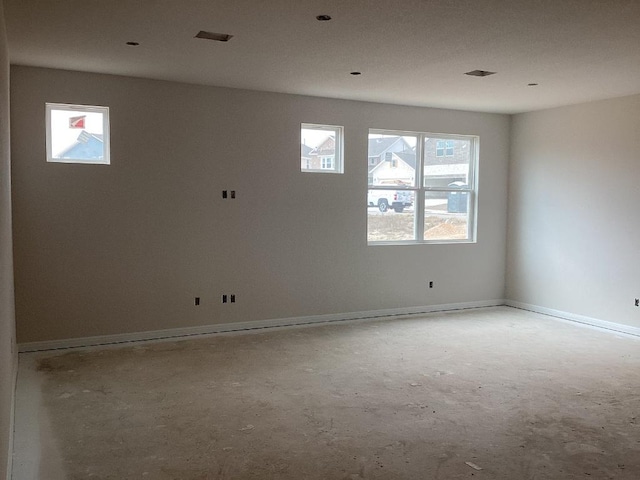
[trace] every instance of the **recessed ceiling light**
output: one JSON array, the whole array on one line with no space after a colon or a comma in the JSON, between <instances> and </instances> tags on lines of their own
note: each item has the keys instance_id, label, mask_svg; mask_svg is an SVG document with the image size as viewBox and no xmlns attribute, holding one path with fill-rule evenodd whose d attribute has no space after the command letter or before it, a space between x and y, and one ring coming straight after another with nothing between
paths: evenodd
<instances>
[{"instance_id":1,"label":"recessed ceiling light","mask_svg":"<svg viewBox=\"0 0 640 480\"><path fill-rule=\"evenodd\" d=\"M226 42L230 40L233 36L233 35L217 33L204 31L199 31L194 38L206 39L215 41Z\"/></svg>"},{"instance_id":2,"label":"recessed ceiling light","mask_svg":"<svg viewBox=\"0 0 640 480\"><path fill-rule=\"evenodd\" d=\"M354 72L350 72L351 75L356 76L361 75L361 72L357 71L352 71Z\"/></svg>"},{"instance_id":3,"label":"recessed ceiling light","mask_svg":"<svg viewBox=\"0 0 640 480\"><path fill-rule=\"evenodd\" d=\"M528 86L531 87L537 86L540 84L536 83L529 83Z\"/></svg>"},{"instance_id":4,"label":"recessed ceiling light","mask_svg":"<svg viewBox=\"0 0 640 480\"><path fill-rule=\"evenodd\" d=\"M495 74L497 72L493 72L484 70L474 70L472 71L466 72L465 75L481 77L484 77Z\"/></svg>"},{"instance_id":5,"label":"recessed ceiling light","mask_svg":"<svg viewBox=\"0 0 640 480\"><path fill-rule=\"evenodd\" d=\"M329 15L319 15L315 18L319 21L329 21L333 18Z\"/></svg>"},{"instance_id":6,"label":"recessed ceiling light","mask_svg":"<svg viewBox=\"0 0 640 480\"><path fill-rule=\"evenodd\" d=\"M141 45L137 42L130 41L125 43L127 44L125 45L132 46L137 46Z\"/></svg>"}]
</instances>

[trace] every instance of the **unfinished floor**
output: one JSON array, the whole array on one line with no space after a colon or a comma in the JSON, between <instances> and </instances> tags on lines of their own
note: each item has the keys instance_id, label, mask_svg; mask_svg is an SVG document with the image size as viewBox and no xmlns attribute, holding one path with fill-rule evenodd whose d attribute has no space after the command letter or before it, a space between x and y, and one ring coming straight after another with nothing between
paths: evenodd
<instances>
[{"instance_id":1,"label":"unfinished floor","mask_svg":"<svg viewBox=\"0 0 640 480\"><path fill-rule=\"evenodd\" d=\"M594 329L511 308L497 307L418 317L267 330L178 341L20 355L13 479L355 479L630 479L640 479L640 339Z\"/></svg>"}]
</instances>

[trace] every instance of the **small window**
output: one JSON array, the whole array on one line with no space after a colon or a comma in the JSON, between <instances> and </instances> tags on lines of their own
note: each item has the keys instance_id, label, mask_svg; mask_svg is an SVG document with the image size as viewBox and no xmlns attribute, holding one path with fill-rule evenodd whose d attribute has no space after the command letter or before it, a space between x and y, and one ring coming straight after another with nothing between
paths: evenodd
<instances>
[{"instance_id":1,"label":"small window","mask_svg":"<svg viewBox=\"0 0 640 480\"><path fill-rule=\"evenodd\" d=\"M109 123L109 107L75 105L46 103L46 146L48 162L71 163L110 164Z\"/></svg>"},{"instance_id":2,"label":"small window","mask_svg":"<svg viewBox=\"0 0 640 480\"><path fill-rule=\"evenodd\" d=\"M436 143L436 157L442 157L446 156L450 157L454 156L454 148L455 142L452 140L438 140Z\"/></svg>"},{"instance_id":3,"label":"small window","mask_svg":"<svg viewBox=\"0 0 640 480\"><path fill-rule=\"evenodd\" d=\"M321 169L326 170L333 170L334 168L334 156L325 156L327 157L322 157L321 165Z\"/></svg>"},{"instance_id":4,"label":"small window","mask_svg":"<svg viewBox=\"0 0 640 480\"><path fill-rule=\"evenodd\" d=\"M446 140L445 143L445 156L454 156L454 141L452 140Z\"/></svg>"},{"instance_id":5,"label":"small window","mask_svg":"<svg viewBox=\"0 0 640 480\"><path fill-rule=\"evenodd\" d=\"M343 173L343 127L339 126L320 125L310 124L302 124L300 141L301 145L301 172Z\"/></svg>"}]
</instances>

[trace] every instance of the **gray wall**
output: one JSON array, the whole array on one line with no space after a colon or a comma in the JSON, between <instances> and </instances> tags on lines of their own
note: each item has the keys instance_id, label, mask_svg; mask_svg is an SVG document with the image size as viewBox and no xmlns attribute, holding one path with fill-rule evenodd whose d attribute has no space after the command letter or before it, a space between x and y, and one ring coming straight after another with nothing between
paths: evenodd
<instances>
[{"instance_id":1,"label":"gray wall","mask_svg":"<svg viewBox=\"0 0 640 480\"><path fill-rule=\"evenodd\" d=\"M197 86L149 80L22 67L12 67L12 130L16 305L19 342L26 342L253 320L499 299L504 295L509 116L355 102ZM366 246L367 133L369 127L480 135L478 243L463 245ZM108 166L45 163L44 106L46 101L110 106L112 164ZM345 125L345 175L300 173L299 130L301 122ZM224 292L238 294L236 305L220 305L218 296ZM238 200L222 201L221 189L236 189ZM193 296L202 296L202 306L193 307ZM427 281L434 280L436 288L428 290Z\"/></svg>"},{"instance_id":2,"label":"gray wall","mask_svg":"<svg viewBox=\"0 0 640 480\"><path fill-rule=\"evenodd\" d=\"M538 112L515 115L512 125L512 158L510 177L507 297L512 300L632 326L640 326L640 308L634 306L634 298L640 297L640 276L637 269L640 264L640 218L638 211L640 198L640 95Z\"/></svg>"},{"instance_id":3,"label":"gray wall","mask_svg":"<svg viewBox=\"0 0 640 480\"><path fill-rule=\"evenodd\" d=\"M0 478L4 479L7 475L11 420L11 406L14 388L15 369L17 365L17 360L15 344L15 332L13 286L12 239L11 222L11 196L9 116L9 67L4 17L2 0L0 0Z\"/></svg>"}]
</instances>

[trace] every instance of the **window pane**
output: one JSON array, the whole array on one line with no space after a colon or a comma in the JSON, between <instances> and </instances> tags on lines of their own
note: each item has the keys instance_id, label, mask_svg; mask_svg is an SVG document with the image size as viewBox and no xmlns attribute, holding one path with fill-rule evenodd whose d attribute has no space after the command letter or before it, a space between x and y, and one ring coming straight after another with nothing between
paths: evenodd
<instances>
[{"instance_id":1,"label":"window pane","mask_svg":"<svg viewBox=\"0 0 640 480\"><path fill-rule=\"evenodd\" d=\"M454 154L454 141L452 140L447 140L446 143L446 153L445 151L446 156L453 156Z\"/></svg>"},{"instance_id":2,"label":"window pane","mask_svg":"<svg viewBox=\"0 0 640 480\"><path fill-rule=\"evenodd\" d=\"M341 154L342 132L342 127L321 125L306 124L302 124L301 129L301 171L305 171L331 173L343 173L343 167Z\"/></svg>"},{"instance_id":3,"label":"window pane","mask_svg":"<svg viewBox=\"0 0 640 480\"><path fill-rule=\"evenodd\" d=\"M370 133L368 148L368 184L376 186L396 186L412 187L416 185L416 148L417 140L416 136Z\"/></svg>"},{"instance_id":4,"label":"window pane","mask_svg":"<svg viewBox=\"0 0 640 480\"><path fill-rule=\"evenodd\" d=\"M456 186L458 185L450 185L455 182L461 182L466 186L469 182L469 176L472 150L471 139L449 139L425 138L424 143L424 187L443 187Z\"/></svg>"},{"instance_id":5,"label":"window pane","mask_svg":"<svg viewBox=\"0 0 640 480\"><path fill-rule=\"evenodd\" d=\"M415 240L415 215L414 204L415 192L404 190L388 190L368 190L368 242L399 241L410 241Z\"/></svg>"},{"instance_id":6,"label":"window pane","mask_svg":"<svg viewBox=\"0 0 640 480\"><path fill-rule=\"evenodd\" d=\"M48 161L53 162L84 163L109 163L108 152L108 132L105 132L105 128L108 124L108 107L88 107L59 104L47 104L47 137Z\"/></svg>"},{"instance_id":7,"label":"window pane","mask_svg":"<svg viewBox=\"0 0 640 480\"><path fill-rule=\"evenodd\" d=\"M458 191L452 190L447 192L433 191L429 191L425 192L424 229L424 240L464 240L468 239L469 225L468 214L469 210L470 193L465 191Z\"/></svg>"}]
</instances>

